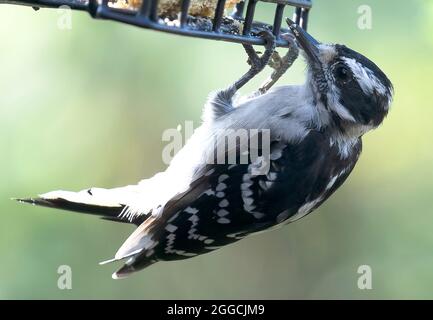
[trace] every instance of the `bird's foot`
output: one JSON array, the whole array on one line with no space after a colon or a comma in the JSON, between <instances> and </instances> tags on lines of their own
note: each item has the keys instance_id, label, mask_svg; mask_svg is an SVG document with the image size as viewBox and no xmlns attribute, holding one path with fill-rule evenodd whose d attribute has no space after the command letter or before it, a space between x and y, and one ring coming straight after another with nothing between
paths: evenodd
<instances>
[{"instance_id":1,"label":"bird's foot","mask_svg":"<svg viewBox=\"0 0 433 320\"><path fill-rule=\"evenodd\" d=\"M251 66L247 73L242 76L234 85L237 91L247 83L259 73L267 66L272 56L275 51L276 45L276 41L275 37L271 32L266 30L267 31L262 31L258 34L265 40L265 51L260 57L254 49L252 45L243 45L246 52L248 56L248 64Z\"/></svg>"},{"instance_id":2,"label":"bird's foot","mask_svg":"<svg viewBox=\"0 0 433 320\"><path fill-rule=\"evenodd\" d=\"M292 34L287 33L280 36L289 43L289 49L287 53L282 58L277 51L273 52L269 61L268 64L274 70L270 77L265 81L258 91L259 94L263 94L267 92L284 74L293 64L299 55L299 49Z\"/></svg>"}]
</instances>

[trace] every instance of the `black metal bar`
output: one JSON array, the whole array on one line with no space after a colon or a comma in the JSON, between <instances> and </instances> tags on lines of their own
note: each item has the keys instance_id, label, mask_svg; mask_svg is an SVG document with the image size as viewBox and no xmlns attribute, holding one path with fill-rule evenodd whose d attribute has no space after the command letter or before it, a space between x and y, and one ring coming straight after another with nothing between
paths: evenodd
<instances>
[{"instance_id":1,"label":"black metal bar","mask_svg":"<svg viewBox=\"0 0 433 320\"><path fill-rule=\"evenodd\" d=\"M302 12L302 8L298 7L297 7L295 11L294 17L293 20L294 20L296 24L300 25L300 23Z\"/></svg>"},{"instance_id":2,"label":"black metal bar","mask_svg":"<svg viewBox=\"0 0 433 320\"><path fill-rule=\"evenodd\" d=\"M226 1L227 0L218 0L217 6L216 7L214 19L213 24L213 31L218 32L221 26L222 20L223 18Z\"/></svg>"},{"instance_id":3,"label":"black metal bar","mask_svg":"<svg viewBox=\"0 0 433 320\"><path fill-rule=\"evenodd\" d=\"M89 12L89 4L83 1L69 0L0 0L0 4L7 4L16 5L29 6L35 8L57 8L63 5L68 5L71 9L76 10L85 11Z\"/></svg>"},{"instance_id":4,"label":"black metal bar","mask_svg":"<svg viewBox=\"0 0 433 320\"><path fill-rule=\"evenodd\" d=\"M243 19L243 14L245 5L245 1L240 1L235 7L235 9L232 15L232 17L239 20Z\"/></svg>"},{"instance_id":5,"label":"black metal bar","mask_svg":"<svg viewBox=\"0 0 433 320\"><path fill-rule=\"evenodd\" d=\"M96 17L97 16L98 6L98 1L96 0L88 0L88 10L90 14L92 17Z\"/></svg>"},{"instance_id":6,"label":"black metal bar","mask_svg":"<svg viewBox=\"0 0 433 320\"><path fill-rule=\"evenodd\" d=\"M256 5L258 1L259 0L249 0L247 8L243 31L243 35L249 35L251 31L251 28L254 16Z\"/></svg>"},{"instance_id":7,"label":"black metal bar","mask_svg":"<svg viewBox=\"0 0 433 320\"><path fill-rule=\"evenodd\" d=\"M273 34L278 38L279 38L282 22L285 6L284 4L278 4L276 8L275 16L274 21L273 30Z\"/></svg>"},{"instance_id":8,"label":"black metal bar","mask_svg":"<svg viewBox=\"0 0 433 320\"><path fill-rule=\"evenodd\" d=\"M180 24L182 28L185 26L187 22L189 9L190 5L190 0L182 0L181 9L181 11Z\"/></svg>"},{"instance_id":9,"label":"black metal bar","mask_svg":"<svg viewBox=\"0 0 433 320\"><path fill-rule=\"evenodd\" d=\"M312 6L312 1L310 0L262 0L266 2L281 3L287 5L292 5L290 6L305 8L311 8Z\"/></svg>"},{"instance_id":10,"label":"black metal bar","mask_svg":"<svg viewBox=\"0 0 433 320\"><path fill-rule=\"evenodd\" d=\"M149 16L150 20L155 21L159 20L158 19L158 0L149 0L151 1L150 8Z\"/></svg>"},{"instance_id":11,"label":"black metal bar","mask_svg":"<svg viewBox=\"0 0 433 320\"><path fill-rule=\"evenodd\" d=\"M142 0L142 3L139 11L139 15L141 15L145 17L148 17L150 12L151 6L151 0Z\"/></svg>"}]
</instances>

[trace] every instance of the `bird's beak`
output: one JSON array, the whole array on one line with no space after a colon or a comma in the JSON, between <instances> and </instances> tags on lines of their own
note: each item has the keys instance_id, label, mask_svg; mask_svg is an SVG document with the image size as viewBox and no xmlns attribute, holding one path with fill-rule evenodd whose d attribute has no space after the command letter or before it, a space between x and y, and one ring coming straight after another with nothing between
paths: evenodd
<instances>
[{"instance_id":1,"label":"bird's beak","mask_svg":"<svg viewBox=\"0 0 433 320\"><path fill-rule=\"evenodd\" d=\"M320 55L320 51L319 47L321 43L315 39L308 33L293 21L288 18L286 20L292 32L300 46L307 56L309 61L312 65L317 67L321 66L321 62L319 57Z\"/></svg>"}]
</instances>

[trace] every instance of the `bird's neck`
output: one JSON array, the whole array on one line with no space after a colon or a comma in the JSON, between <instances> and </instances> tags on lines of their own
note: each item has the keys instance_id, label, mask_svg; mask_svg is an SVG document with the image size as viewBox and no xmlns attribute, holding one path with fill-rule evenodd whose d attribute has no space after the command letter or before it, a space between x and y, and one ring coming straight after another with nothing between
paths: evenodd
<instances>
[{"instance_id":1,"label":"bird's neck","mask_svg":"<svg viewBox=\"0 0 433 320\"><path fill-rule=\"evenodd\" d=\"M341 109L345 109L343 105L337 108L330 105L331 101L327 101L327 105L322 100L319 92L307 82L298 92L300 94L299 99L310 105L314 112L313 113L312 123L315 128L328 131L330 135L335 137L335 139L356 140L363 136L367 132L375 128L373 126L360 124L343 118Z\"/></svg>"}]
</instances>

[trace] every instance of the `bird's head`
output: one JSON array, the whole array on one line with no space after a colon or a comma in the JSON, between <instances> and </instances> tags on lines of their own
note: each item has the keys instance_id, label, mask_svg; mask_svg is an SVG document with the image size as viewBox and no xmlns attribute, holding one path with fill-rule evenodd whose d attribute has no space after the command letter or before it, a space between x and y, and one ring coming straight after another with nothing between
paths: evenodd
<instances>
[{"instance_id":1,"label":"bird's head","mask_svg":"<svg viewBox=\"0 0 433 320\"><path fill-rule=\"evenodd\" d=\"M317 103L322 103L330 113L333 120L346 130L360 129L361 133L380 125L387 114L392 100L393 88L391 82L375 63L357 52L343 45L323 44L319 42L292 21L288 20L289 25L306 58L309 71L308 84L311 88Z\"/></svg>"}]
</instances>

